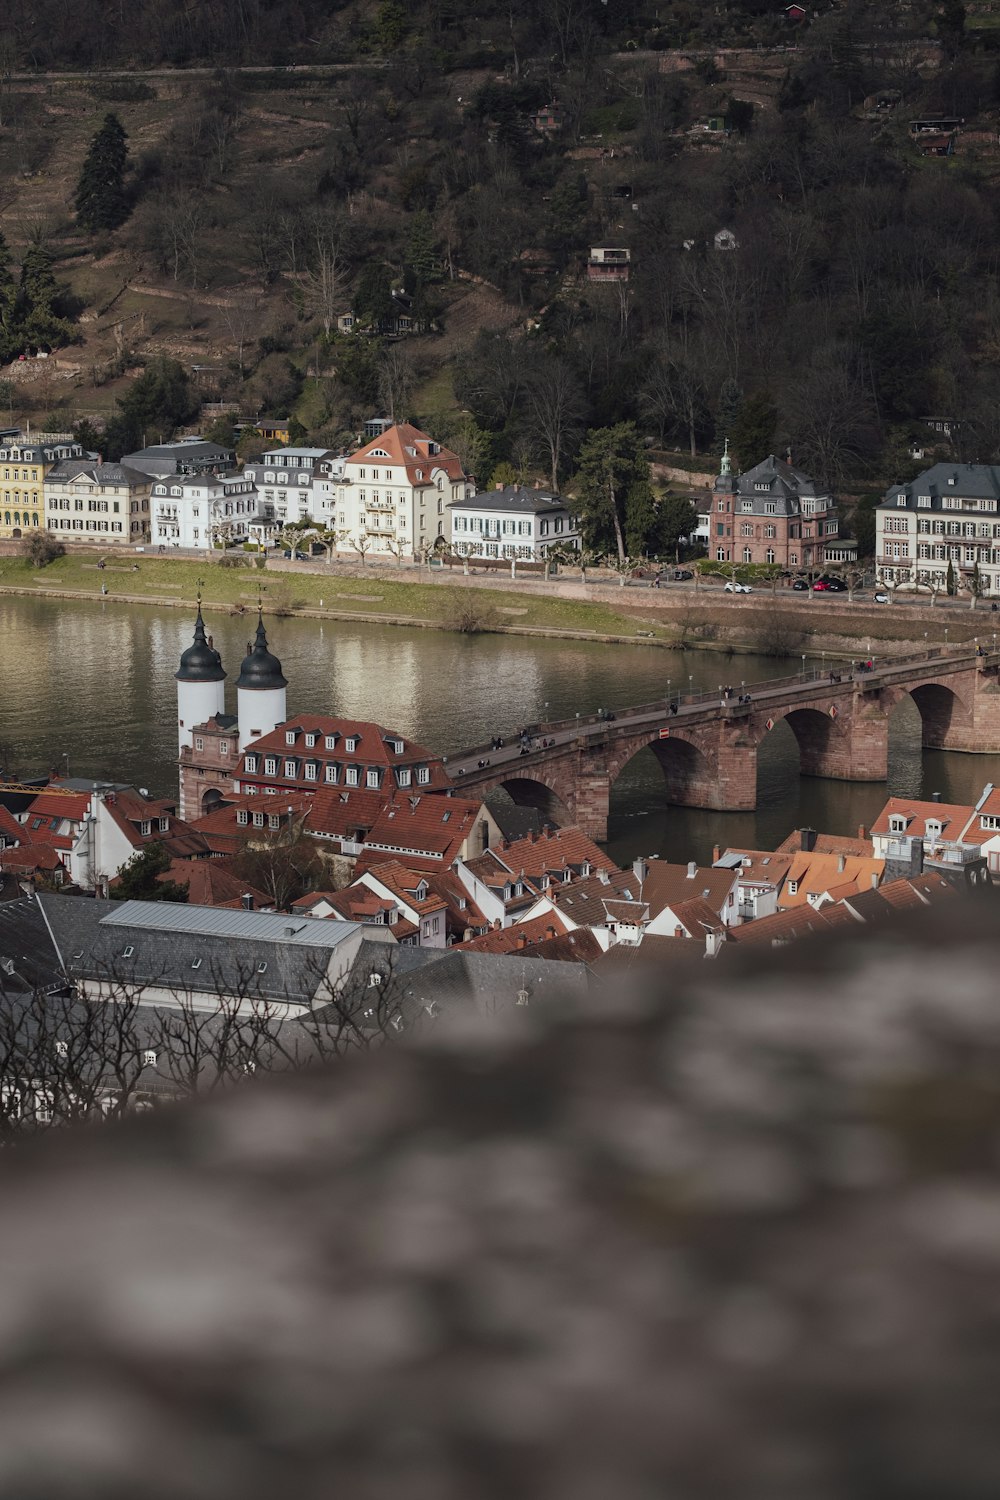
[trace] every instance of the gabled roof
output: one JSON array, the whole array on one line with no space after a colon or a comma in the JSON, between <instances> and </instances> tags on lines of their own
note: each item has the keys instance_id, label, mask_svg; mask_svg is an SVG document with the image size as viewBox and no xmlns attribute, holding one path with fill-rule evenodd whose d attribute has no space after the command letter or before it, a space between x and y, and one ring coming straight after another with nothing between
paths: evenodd
<instances>
[{"instance_id":1,"label":"gabled roof","mask_svg":"<svg viewBox=\"0 0 1000 1500\"><path fill-rule=\"evenodd\" d=\"M672 908L680 901L686 901L697 895L705 899L717 915L722 912L737 881L737 872L731 869L698 866L693 863L685 865L656 860L649 862L646 876L642 886L643 897L649 904L652 919L668 905Z\"/></svg>"},{"instance_id":2,"label":"gabled roof","mask_svg":"<svg viewBox=\"0 0 1000 1500\"><path fill-rule=\"evenodd\" d=\"M384 802L377 817L367 833L359 859L359 869L371 866L387 857L404 856L401 861L419 868L422 861L431 860L436 868L446 868L457 858L481 811L482 803L453 797L399 794Z\"/></svg>"},{"instance_id":3,"label":"gabled roof","mask_svg":"<svg viewBox=\"0 0 1000 1500\"><path fill-rule=\"evenodd\" d=\"M569 929L558 913L548 912L521 923L516 923L504 928L497 928L456 946L467 951L501 954L535 949L536 945L567 935Z\"/></svg>"},{"instance_id":4,"label":"gabled roof","mask_svg":"<svg viewBox=\"0 0 1000 1500\"><path fill-rule=\"evenodd\" d=\"M413 485L430 484L433 471L443 470L451 480L459 480L465 478L461 461L455 453L437 444L425 433L408 423L398 423L371 440L347 458L347 466L363 464L369 461L405 468L409 482Z\"/></svg>"},{"instance_id":5,"label":"gabled roof","mask_svg":"<svg viewBox=\"0 0 1000 1500\"><path fill-rule=\"evenodd\" d=\"M703 940L706 933L722 931L723 927L719 914L703 897L698 896L674 904L670 908L679 925L685 929L689 937Z\"/></svg>"},{"instance_id":6,"label":"gabled roof","mask_svg":"<svg viewBox=\"0 0 1000 1500\"><path fill-rule=\"evenodd\" d=\"M491 853L509 870L516 874L522 872L530 878L539 880L545 873L558 873L572 867L580 868L586 862L593 870L604 869L615 874L620 873L619 867L577 826L569 825L562 828L547 827L541 832L492 846Z\"/></svg>"},{"instance_id":7,"label":"gabled roof","mask_svg":"<svg viewBox=\"0 0 1000 1500\"><path fill-rule=\"evenodd\" d=\"M929 836L926 831L927 819L941 824L941 838L956 840L972 816L974 810L971 805L953 804L896 797L889 797L871 828L872 835L890 836L890 816L901 815L906 819L905 836L923 839Z\"/></svg>"},{"instance_id":8,"label":"gabled roof","mask_svg":"<svg viewBox=\"0 0 1000 1500\"><path fill-rule=\"evenodd\" d=\"M872 857L874 853L874 846L870 837L866 837L860 833L857 837L836 835L824 833L815 833L813 839L812 852L856 855L863 857ZM802 830L791 832L781 843L775 852L779 854L795 854L802 851Z\"/></svg>"},{"instance_id":9,"label":"gabled roof","mask_svg":"<svg viewBox=\"0 0 1000 1500\"><path fill-rule=\"evenodd\" d=\"M857 856L820 853L814 850L809 852L800 851L793 856L779 900L782 908L787 910L806 903L809 897L819 897L841 887L859 892L872 889L872 879L880 880L885 867L885 859L863 858Z\"/></svg>"},{"instance_id":10,"label":"gabled roof","mask_svg":"<svg viewBox=\"0 0 1000 1500\"><path fill-rule=\"evenodd\" d=\"M82 822L87 816L90 806L90 795L86 793L61 792L53 789L44 791L33 799L27 811L27 817L30 823L31 817L38 816L50 819L54 817L75 822Z\"/></svg>"},{"instance_id":11,"label":"gabled roof","mask_svg":"<svg viewBox=\"0 0 1000 1500\"><path fill-rule=\"evenodd\" d=\"M273 909L273 902L265 893L247 884L232 873L228 861L215 859L173 859L168 870L157 878L162 882L170 881L188 885L188 902L199 906L244 909L244 897L250 896L253 910Z\"/></svg>"},{"instance_id":12,"label":"gabled roof","mask_svg":"<svg viewBox=\"0 0 1000 1500\"><path fill-rule=\"evenodd\" d=\"M421 790L446 790L453 786L439 755L400 733L375 723L319 714L300 714L290 718L247 748L241 759L240 781L269 784L284 779L284 759L329 761L366 768L390 769L407 768L412 772L416 766L427 766L431 780L421 785ZM279 757L279 767L276 773L265 773L262 768L264 755ZM300 765L294 781L311 789L327 783L306 781ZM246 755L257 756L258 770L246 772ZM325 741L329 736L337 741L332 749L326 749ZM314 745L306 746L306 735L317 737ZM347 740L357 741L354 750L347 749ZM291 745L287 738L289 733L296 735Z\"/></svg>"}]
</instances>

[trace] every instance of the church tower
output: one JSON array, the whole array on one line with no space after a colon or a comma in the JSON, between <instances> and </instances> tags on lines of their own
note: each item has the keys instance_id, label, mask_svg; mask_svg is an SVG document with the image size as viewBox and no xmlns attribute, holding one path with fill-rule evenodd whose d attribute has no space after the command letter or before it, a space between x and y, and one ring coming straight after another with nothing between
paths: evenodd
<instances>
[{"instance_id":1,"label":"church tower","mask_svg":"<svg viewBox=\"0 0 1000 1500\"><path fill-rule=\"evenodd\" d=\"M215 715L225 712L225 674L220 655L207 637L199 600L193 643L181 656L179 669L176 673L179 751L192 747L194 726L204 724Z\"/></svg>"},{"instance_id":2,"label":"church tower","mask_svg":"<svg viewBox=\"0 0 1000 1500\"><path fill-rule=\"evenodd\" d=\"M287 718L286 693L287 682L282 673L281 663L268 649L266 634L261 613L259 619L255 640L242 663L240 675L236 683L240 751L244 753L250 744L272 731Z\"/></svg>"}]
</instances>

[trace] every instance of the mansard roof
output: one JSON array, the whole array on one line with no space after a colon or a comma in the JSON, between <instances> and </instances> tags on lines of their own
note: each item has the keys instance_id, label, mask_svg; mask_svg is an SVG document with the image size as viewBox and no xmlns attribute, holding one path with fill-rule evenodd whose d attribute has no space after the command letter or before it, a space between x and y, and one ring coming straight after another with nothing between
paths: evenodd
<instances>
[{"instance_id":1,"label":"mansard roof","mask_svg":"<svg viewBox=\"0 0 1000 1500\"><path fill-rule=\"evenodd\" d=\"M811 477L772 454L763 461L739 476L737 483L737 492L741 501L748 500L757 503L776 502L778 510L768 513L791 515L799 514L801 499L829 499L825 492L818 492Z\"/></svg>"},{"instance_id":2,"label":"mansard roof","mask_svg":"<svg viewBox=\"0 0 1000 1500\"><path fill-rule=\"evenodd\" d=\"M948 495L969 499L1000 500L1000 466L994 465L967 463L963 464L948 461L938 463L924 471L908 484L897 484L890 487L880 506L890 505L895 507L903 497L908 506L915 506L918 495L929 497L932 509L940 509L942 497Z\"/></svg>"}]
</instances>

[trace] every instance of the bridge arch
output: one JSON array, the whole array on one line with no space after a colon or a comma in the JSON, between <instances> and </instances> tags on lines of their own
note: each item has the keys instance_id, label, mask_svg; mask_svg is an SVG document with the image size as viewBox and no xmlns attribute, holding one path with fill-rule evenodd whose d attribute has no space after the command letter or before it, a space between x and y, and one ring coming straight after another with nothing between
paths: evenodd
<instances>
[{"instance_id":1,"label":"bridge arch","mask_svg":"<svg viewBox=\"0 0 1000 1500\"><path fill-rule=\"evenodd\" d=\"M533 771L530 775L519 772L512 768L511 775L496 781L488 796L498 793L505 794L515 806L536 809L546 821L556 826L564 826L576 821L575 808L570 806L561 793L543 773Z\"/></svg>"},{"instance_id":2,"label":"bridge arch","mask_svg":"<svg viewBox=\"0 0 1000 1500\"><path fill-rule=\"evenodd\" d=\"M792 708L780 716L791 731L798 747L800 775L821 776L827 775L830 753L835 739L839 738L836 721L829 713L813 707Z\"/></svg>"},{"instance_id":3,"label":"bridge arch","mask_svg":"<svg viewBox=\"0 0 1000 1500\"><path fill-rule=\"evenodd\" d=\"M908 697L915 705L921 717L921 742L924 747L932 749L948 748L954 741L955 734L972 728L974 714L962 694L949 685L934 679L905 687L887 687L881 695L887 716L902 701Z\"/></svg>"},{"instance_id":4,"label":"bridge arch","mask_svg":"<svg viewBox=\"0 0 1000 1500\"><path fill-rule=\"evenodd\" d=\"M670 737L661 739L658 734L642 743L630 743L611 759L608 770L610 790L612 794L617 780L637 755L650 751L658 764L663 778L666 801L682 805L705 806L712 804L705 797L711 798L717 779L717 769L695 740L677 733L671 728Z\"/></svg>"}]
</instances>

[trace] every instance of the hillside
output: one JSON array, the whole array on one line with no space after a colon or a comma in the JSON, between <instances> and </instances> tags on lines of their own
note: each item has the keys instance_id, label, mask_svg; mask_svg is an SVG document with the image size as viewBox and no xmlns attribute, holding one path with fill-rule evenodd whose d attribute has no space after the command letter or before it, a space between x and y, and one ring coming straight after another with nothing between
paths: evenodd
<instances>
[{"instance_id":1,"label":"hillside","mask_svg":"<svg viewBox=\"0 0 1000 1500\"><path fill-rule=\"evenodd\" d=\"M17 270L32 244L50 256L74 338L44 359L14 359L0 374L0 415L53 426L108 417L145 362L160 354L180 361L204 400L230 403L246 415L291 413L315 440L338 442L377 406L433 420L485 478L498 464L566 476L586 429L632 419L655 444L700 453L732 435L738 459L786 446L829 482L861 488L901 474L927 415L953 418L961 457L993 458L1000 444L1000 308L994 291L1000 79L983 8L957 25L949 7L840 2L797 28L757 0L742 0L710 16L676 2L622 16L592 0L484 6L475 20L445 3L404 6L377 5L272 7L220 68L218 41L189 37L190 57L167 34L181 22L170 4L138 39L143 7L106 43L100 72L71 72L69 23L55 23L45 49L15 5L0 82L0 224ZM128 133L125 223L87 232L74 215L74 195L89 145L110 110ZM630 252L630 280L596 284L585 275L590 245L622 246ZM955 117L946 156L926 155L909 123L916 117ZM337 318L352 309L364 333L338 334ZM238 39L251 7L224 8ZM284 12L284 45L264 32Z\"/></svg>"}]
</instances>

